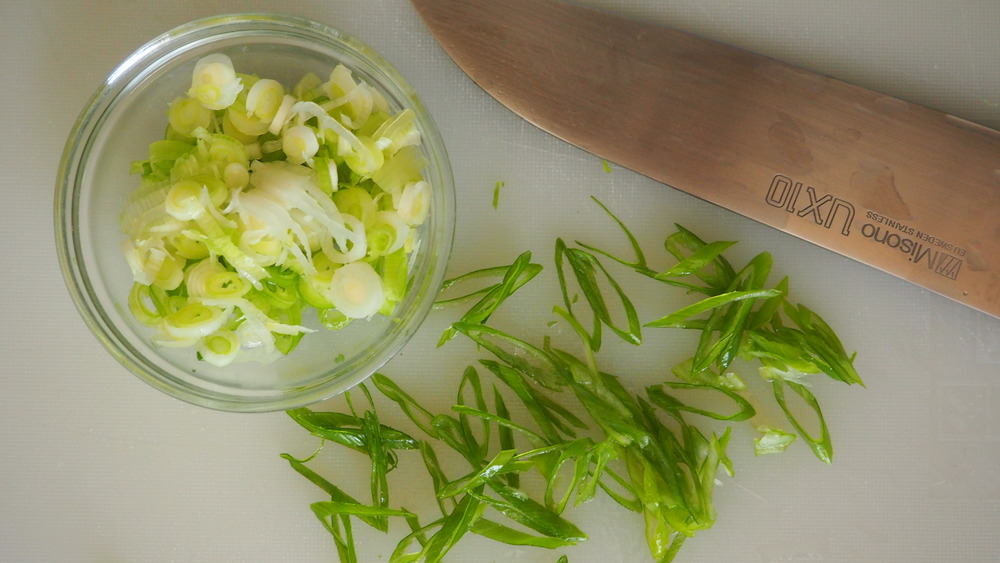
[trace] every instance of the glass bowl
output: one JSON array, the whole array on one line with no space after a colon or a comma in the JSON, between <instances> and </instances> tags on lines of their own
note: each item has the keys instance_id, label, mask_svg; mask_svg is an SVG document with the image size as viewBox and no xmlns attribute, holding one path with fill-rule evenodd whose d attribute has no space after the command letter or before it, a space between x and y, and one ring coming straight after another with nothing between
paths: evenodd
<instances>
[{"instance_id":1,"label":"glass bowl","mask_svg":"<svg viewBox=\"0 0 1000 563\"><path fill-rule=\"evenodd\" d=\"M55 228L58 253L66 284L84 321L108 351L132 373L159 390L190 403L220 410L247 412L283 410L329 398L363 381L390 359L409 340L429 312L443 280L454 231L454 189L450 165L439 131L409 83L371 48L343 32L314 21L276 14L236 14L198 20L163 34L136 50L107 77L78 118L67 142L57 180L55 203ZM213 52L229 55L237 71L278 80L290 88L308 71L326 77L338 62L381 93L393 112L413 108L428 164L423 175L433 188L428 219L418 229L419 243L411 255L409 287L391 317L379 316L353 321L344 329L333 331L320 326L314 314L303 314L303 324L319 329L304 336L296 349L268 365L242 361L220 368L197 359L193 349L160 347L151 343L152 329L135 321L126 303L134 279L120 249L123 239L118 217L128 194L139 185L140 177L130 174L130 162L146 158L149 144L164 137L168 103L188 89L195 62Z\"/></svg>"}]
</instances>

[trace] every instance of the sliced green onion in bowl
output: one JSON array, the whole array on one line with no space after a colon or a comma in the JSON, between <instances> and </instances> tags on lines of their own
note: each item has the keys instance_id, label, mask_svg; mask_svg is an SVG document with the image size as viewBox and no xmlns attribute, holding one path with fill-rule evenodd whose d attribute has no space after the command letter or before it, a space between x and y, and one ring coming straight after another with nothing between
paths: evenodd
<instances>
[{"instance_id":1,"label":"sliced green onion in bowl","mask_svg":"<svg viewBox=\"0 0 1000 563\"><path fill-rule=\"evenodd\" d=\"M184 304L155 323L156 314L137 297L132 310L138 321L161 327L155 341L164 346L198 348L198 357L220 367L243 359L239 349L277 348L285 355L297 346L303 331L284 331L273 328L292 318L299 325L303 309L339 311L344 319L365 319L377 314L391 315L406 286L408 253L416 244L410 233L427 219L430 186L423 178L418 134L411 109L394 114L373 109L387 106L379 93L338 64L318 89L330 97L289 101L286 88L276 80L237 72L228 56L213 53L198 60L187 95L173 100L167 113L171 138L152 143L149 161L134 162L131 169L141 175L140 190L155 183L162 196L151 200L147 193L141 203L175 220L162 225L148 224L162 215L146 209L139 213L131 202L122 213L124 230L131 235L124 248L137 284L162 288ZM249 292L259 312L250 314L235 303ZM274 158L252 158L254 144L264 141ZM202 243L208 255L195 262L191 246ZM239 326L254 321L258 329L242 331L250 337L241 340ZM254 361L273 361L275 354L251 354ZM204 303L230 303L236 314L230 320L230 310ZM238 138L225 133L225 119L238 131ZM337 169L343 165L352 172L342 179Z\"/></svg>"}]
</instances>

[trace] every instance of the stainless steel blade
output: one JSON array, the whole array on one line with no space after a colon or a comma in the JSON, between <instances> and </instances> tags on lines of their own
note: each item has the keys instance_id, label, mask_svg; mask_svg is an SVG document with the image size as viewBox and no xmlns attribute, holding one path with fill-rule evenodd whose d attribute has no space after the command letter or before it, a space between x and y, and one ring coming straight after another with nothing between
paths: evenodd
<instances>
[{"instance_id":1,"label":"stainless steel blade","mask_svg":"<svg viewBox=\"0 0 1000 563\"><path fill-rule=\"evenodd\" d=\"M429 28L456 63L487 92L533 124L581 148L681 190L917 284L992 315L1000 317L1000 132L736 48L659 26L553 0L411 0Z\"/></svg>"}]
</instances>

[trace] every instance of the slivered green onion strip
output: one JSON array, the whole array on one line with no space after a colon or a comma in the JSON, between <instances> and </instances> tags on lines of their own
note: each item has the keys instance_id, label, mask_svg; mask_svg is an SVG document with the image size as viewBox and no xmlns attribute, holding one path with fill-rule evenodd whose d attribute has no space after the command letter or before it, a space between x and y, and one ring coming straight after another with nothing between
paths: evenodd
<instances>
[{"instance_id":1,"label":"slivered green onion strip","mask_svg":"<svg viewBox=\"0 0 1000 563\"><path fill-rule=\"evenodd\" d=\"M763 252L737 271L723 255L733 242L706 243L679 225L663 246L678 262L663 271L651 268L635 237L607 207L597 202L622 229L635 255L631 261L579 242L575 248L557 239L554 260L563 303L552 311L573 329L580 352L574 353L553 346L547 337L539 346L486 324L495 310L542 270L526 252L509 265L478 270L446 281L446 291L481 278L500 279L491 285L437 303L443 306L479 298L442 336L440 345L461 333L492 357L478 361L494 379L492 409L478 371L471 365L463 372L450 413L432 413L383 373L373 375L372 385L424 434L418 439L381 423L368 388L361 386L369 407L360 413L347 393L348 414L295 409L288 415L317 437L366 454L372 461L371 504L361 504L288 454L283 454L294 470L323 490L330 500L312 504L313 512L332 536L341 561L357 561L351 519L385 532L390 518L403 518L410 530L390 555L389 562L440 561L467 532L512 545L557 549L587 540L586 534L562 515L567 507L591 500L600 489L625 509L642 514L652 560L671 562L687 539L714 524L716 514L712 498L719 470L734 474L726 452L734 422L751 421L758 411L744 395L747 387L731 370L734 360L756 361L785 417L821 461L832 462L832 440L817 399L804 383L805 376L822 373L844 383L862 383L834 331L814 311L788 302L788 279L767 288L772 256ZM682 328L702 333L693 356L671 370L679 380L649 386L640 394L632 394L617 376L599 370L602 326L632 346L642 343L642 328ZM641 322L634 306L600 258L609 259L652 280L702 295L700 300L653 321ZM389 506L389 476L406 450L418 450L429 475L439 513L423 525L415 512ZM820 436L809 435L785 397L784 388L791 388L817 416ZM757 453L784 451L796 435L760 426ZM449 477L435 449L442 445L460 455L469 467ZM715 392L735 403L735 410L721 412L700 406L702 392ZM687 420L690 414L725 422L722 433L705 433ZM520 486L526 478L543 480L542 494L533 496ZM516 401L527 420L515 420L507 401ZM696 392L697 401L684 402L670 391ZM140 295L150 309L162 307L154 294ZM590 313L591 330L577 314ZM582 294L582 301L571 295L570 287Z\"/></svg>"}]
</instances>

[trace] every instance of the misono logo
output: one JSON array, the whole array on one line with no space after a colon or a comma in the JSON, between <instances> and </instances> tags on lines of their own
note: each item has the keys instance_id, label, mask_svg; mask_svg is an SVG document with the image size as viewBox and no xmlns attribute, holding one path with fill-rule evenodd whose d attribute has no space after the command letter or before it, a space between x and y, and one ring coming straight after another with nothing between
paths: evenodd
<instances>
[{"instance_id":1,"label":"misono logo","mask_svg":"<svg viewBox=\"0 0 1000 563\"><path fill-rule=\"evenodd\" d=\"M957 279L963 264L963 259L942 250L932 248L919 241L870 223L865 223L861 229L861 234L866 238L872 241L897 250L905 255L909 261L915 264L926 264L927 268L937 274L953 280Z\"/></svg>"},{"instance_id":2,"label":"misono logo","mask_svg":"<svg viewBox=\"0 0 1000 563\"><path fill-rule=\"evenodd\" d=\"M869 211L867 215L868 221L860 229L861 236L870 241L898 251L911 263L924 265L934 273L953 280L957 279L963 265L964 249L941 239L880 214ZM852 203L834 195L817 193L815 188L780 174L774 177L765 197L766 204L805 219L811 219L813 223L824 228L834 230L847 238L852 234L857 209Z\"/></svg>"},{"instance_id":3,"label":"misono logo","mask_svg":"<svg viewBox=\"0 0 1000 563\"><path fill-rule=\"evenodd\" d=\"M829 194L819 195L812 186L804 186L802 182L797 182L786 176L778 174L774 177L765 198L767 204L777 208L783 208L788 212L804 218L809 217L817 224L829 229L835 226L839 227L840 234L849 237L856 213L854 206L849 202Z\"/></svg>"}]
</instances>

